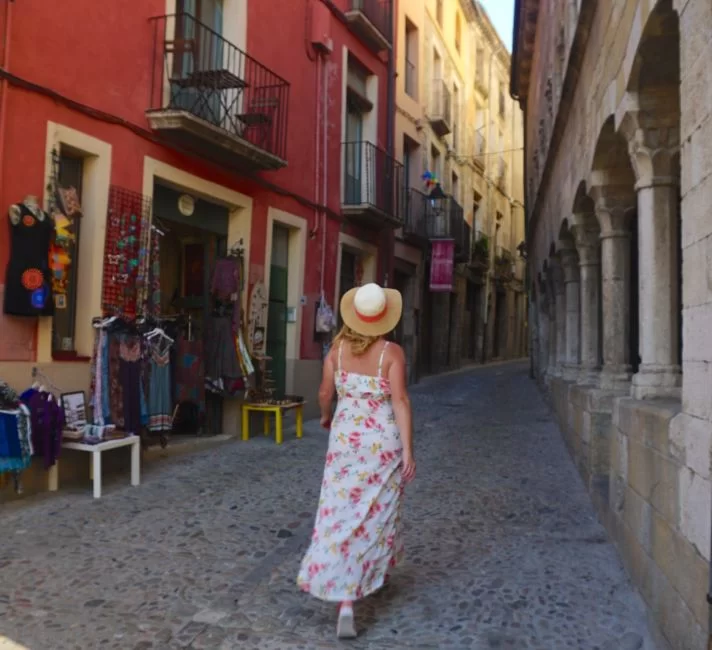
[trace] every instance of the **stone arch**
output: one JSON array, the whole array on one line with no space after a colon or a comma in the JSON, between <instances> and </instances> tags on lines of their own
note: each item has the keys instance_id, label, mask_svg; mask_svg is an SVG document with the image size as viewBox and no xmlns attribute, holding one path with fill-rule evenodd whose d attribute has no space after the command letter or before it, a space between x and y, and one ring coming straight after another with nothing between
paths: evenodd
<instances>
[{"instance_id":1,"label":"stone arch","mask_svg":"<svg viewBox=\"0 0 712 650\"><path fill-rule=\"evenodd\" d=\"M672 179L679 184L680 110L680 52L679 17L672 5L672 0L660 0L648 17L640 38L626 87L627 91L617 113L617 126L628 142L630 156L638 184L651 184L659 178Z\"/></svg>"},{"instance_id":2,"label":"stone arch","mask_svg":"<svg viewBox=\"0 0 712 650\"><path fill-rule=\"evenodd\" d=\"M561 345L563 349L562 372L563 377L568 380L578 380L580 357L580 282L579 259L573 230L570 225L569 218L563 218L560 228L557 245L558 254L564 286L562 297L563 305L557 317L562 319L561 327L563 328Z\"/></svg>"},{"instance_id":3,"label":"stone arch","mask_svg":"<svg viewBox=\"0 0 712 650\"><path fill-rule=\"evenodd\" d=\"M580 368L579 380L583 384L596 384L602 362L602 306L600 226L595 213L595 204L589 193L586 182L582 180L579 184L572 205L572 229L579 258L580 278Z\"/></svg>"},{"instance_id":4,"label":"stone arch","mask_svg":"<svg viewBox=\"0 0 712 650\"><path fill-rule=\"evenodd\" d=\"M679 32L679 15L674 6L673 0L657 0L657 2L649 3L642 2L638 4L636 23L644 26L642 30L634 31L631 35L623 64L623 70L626 90L633 93L638 86L646 84L646 75L663 76L675 73L679 78L680 71L679 47L668 47L678 45L680 39L675 39L674 35ZM646 65L655 58L659 65Z\"/></svg>"},{"instance_id":5,"label":"stone arch","mask_svg":"<svg viewBox=\"0 0 712 650\"><path fill-rule=\"evenodd\" d=\"M597 223L600 230L601 252L601 302L602 318L601 347L603 354L603 370L600 380L602 388L628 391L631 371L636 372L638 363L638 276L637 203L635 191L635 178L625 138L615 127L615 116L611 113L604 122L595 146L590 175L587 181L588 196L592 199ZM580 203L587 204L581 197Z\"/></svg>"},{"instance_id":6,"label":"stone arch","mask_svg":"<svg viewBox=\"0 0 712 650\"><path fill-rule=\"evenodd\" d=\"M640 320L643 326L640 338L641 367L633 382L633 396L642 399L652 397L678 397L680 393L682 340L681 323L682 266L681 262L680 157L681 128L680 89L680 34L679 15L674 9L672 0L659 0L647 17L631 62L625 97L617 116L619 131L627 140L629 155L635 175L640 229L640 277L644 279L640 286Z\"/></svg>"}]
</instances>

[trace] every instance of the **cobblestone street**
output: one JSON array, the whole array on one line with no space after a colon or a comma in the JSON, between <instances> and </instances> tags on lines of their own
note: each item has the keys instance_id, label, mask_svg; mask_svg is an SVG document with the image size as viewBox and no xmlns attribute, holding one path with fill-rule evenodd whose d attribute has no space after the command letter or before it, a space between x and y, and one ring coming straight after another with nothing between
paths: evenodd
<instances>
[{"instance_id":1,"label":"cobblestone street","mask_svg":"<svg viewBox=\"0 0 712 650\"><path fill-rule=\"evenodd\" d=\"M336 608L299 593L295 585L297 568L311 532L328 435L310 423L301 442L288 433L282 448L263 438L229 444L193 455L169 459L145 467L143 486L130 489L123 479L107 483L103 499L93 502L89 491L63 491L58 496L6 508L0 515L0 648L5 638L29 650L114 648L124 650L211 649L318 650L341 647L375 650L402 648L436 649L659 650L647 636L643 606L630 587L612 546L607 541L550 415L523 364L511 364L429 379L413 389L419 478L408 490L405 513L407 558L387 589L357 606L360 639L344 645L334 640Z\"/></svg>"}]
</instances>

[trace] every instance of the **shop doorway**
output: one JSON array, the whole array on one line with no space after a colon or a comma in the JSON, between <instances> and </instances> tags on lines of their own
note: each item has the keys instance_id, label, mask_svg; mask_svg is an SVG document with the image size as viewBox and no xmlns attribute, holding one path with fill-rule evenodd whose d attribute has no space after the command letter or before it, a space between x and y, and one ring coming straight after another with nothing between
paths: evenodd
<instances>
[{"instance_id":1,"label":"shop doorway","mask_svg":"<svg viewBox=\"0 0 712 650\"><path fill-rule=\"evenodd\" d=\"M154 222L163 233L160 243L160 278L161 294L160 317L169 323L176 342L173 349L173 381L174 417L171 437L222 433L223 400L228 388L225 384L210 384L206 379L209 375L213 355L209 354L211 336L214 341L213 325L217 318L231 318L222 313L226 307L216 305L211 292L212 275L217 259L227 255L228 209L206 200L191 198L192 212L188 217L178 206L185 203L186 197L172 188L157 183L154 187ZM234 342L228 334L221 345L221 351L229 351ZM182 365L187 355L193 360L190 373L183 373Z\"/></svg>"},{"instance_id":2,"label":"shop doorway","mask_svg":"<svg viewBox=\"0 0 712 650\"><path fill-rule=\"evenodd\" d=\"M290 230L283 226L274 223L272 235L272 247L270 271L269 304L267 342L267 356L271 358L270 368L275 385L276 395L281 399L286 393L287 314L288 306L289 246Z\"/></svg>"}]
</instances>

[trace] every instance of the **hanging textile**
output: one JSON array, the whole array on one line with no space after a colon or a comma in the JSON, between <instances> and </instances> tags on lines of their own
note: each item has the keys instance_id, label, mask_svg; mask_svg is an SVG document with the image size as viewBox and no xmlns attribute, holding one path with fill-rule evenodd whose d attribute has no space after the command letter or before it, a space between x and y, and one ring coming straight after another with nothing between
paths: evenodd
<instances>
[{"instance_id":1,"label":"hanging textile","mask_svg":"<svg viewBox=\"0 0 712 650\"><path fill-rule=\"evenodd\" d=\"M430 292L450 292L453 290L454 252L454 240L432 240L431 245L430 286Z\"/></svg>"},{"instance_id":2,"label":"hanging textile","mask_svg":"<svg viewBox=\"0 0 712 650\"><path fill-rule=\"evenodd\" d=\"M150 431L155 432L170 431L172 424L172 412L170 362L170 348L162 352L152 349L150 355L150 378L148 392L148 402L149 418L148 427Z\"/></svg>"},{"instance_id":3,"label":"hanging textile","mask_svg":"<svg viewBox=\"0 0 712 650\"><path fill-rule=\"evenodd\" d=\"M120 349L121 347L119 337L114 335L109 338L109 356L110 420L118 429L124 430L125 426L123 407L124 403L123 390L123 386L120 374L121 358Z\"/></svg>"},{"instance_id":4,"label":"hanging textile","mask_svg":"<svg viewBox=\"0 0 712 650\"><path fill-rule=\"evenodd\" d=\"M34 449L32 443L32 427L30 417L30 411L22 404L17 408L10 410L0 410L0 474L11 472L19 472L30 466Z\"/></svg>"},{"instance_id":5,"label":"hanging textile","mask_svg":"<svg viewBox=\"0 0 712 650\"><path fill-rule=\"evenodd\" d=\"M44 468L48 469L54 465L60 456L61 450L63 430L65 425L64 411L58 399L49 392L32 388L22 394L22 399L29 411L31 426L31 442L35 454L43 458Z\"/></svg>"},{"instance_id":6,"label":"hanging textile","mask_svg":"<svg viewBox=\"0 0 712 650\"><path fill-rule=\"evenodd\" d=\"M175 402L191 402L197 405L202 413L205 408L204 364L203 345L201 341L189 341L182 337L179 337L176 344L175 391Z\"/></svg>"},{"instance_id":7,"label":"hanging textile","mask_svg":"<svg viewBox=\"0 0 712 650\"><path fill-rule=\"evenodd\" d=\"M141 341L139 337L122 336L119 345L120 367L119 373L123 395L123 409L124 429L127 433L138 434L142 426L143 414L145 410L142 403L141 358Z\"/></svg>"},{"instance_id":8,"label":"hanging textile","mask_svg":"<svg viewBox=\"0 0 712 650\"><path fill-rule=\"evenodd\" d=\"M243 376L238 359L235 337L233 333L232 316L220 316L212 319L209 325L209 331L206 340L206 376L216 380L224 378L237 378Z\"/></svg>"},{"instance_id":9,"label":"hanging textile","mask_svg":"<svg viewBox=\"0 0 712 650\"><path fill-rule=\"evenodd\" d=\"M159 232L155 229L151 229L150 274L149 272L150 295L148 313L154 316L158 316L161 311L161 289L160 278L161 274L160 261L160 237Z\"/></svg>"},{"instance_id":10,"label":"hanging textile","mask_svg":"<svg viewBox=\"0 0 712 650\"><path fill-rule=\"evenodd\" d=\"M22 203L11 207L10 222L11 252L6 271L4 301L4 313L16 316L52 316L54 309L50 265L50 247L55 235L54 221L36 205Z\"/></svg>"},{"instance_id":11,"label":"hanging textile","mask_svg":"<svg viewBox=\"0 0 712 650\"><path fill-rule=\"evenodd\" d=\"M106 313L119 313L131 318L144 311L146 299L148 276L149 241L147 231L150 226L151 200L139 194L116 186L111 186L109 196L109 206L107 220L103 276L102 307Z\"/></svg>"}]
</instances>

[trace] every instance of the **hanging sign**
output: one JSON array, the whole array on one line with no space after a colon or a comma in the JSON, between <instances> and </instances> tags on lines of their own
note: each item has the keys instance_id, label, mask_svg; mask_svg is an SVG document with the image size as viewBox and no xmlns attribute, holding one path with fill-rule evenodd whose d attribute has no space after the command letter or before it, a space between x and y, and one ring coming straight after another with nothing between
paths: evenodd
<instances>
[{"instance_id":1,"label":"hanging sign","mask_svg":"<svg viewBox=\"0 0 712 650\"><path fill-rule=\"evenodd\" d=\"M430 292L451 292L453 288L454 260L454 248L455 244L454 240L432 240L431 245Z\"/></svg>"}]
</instances>

